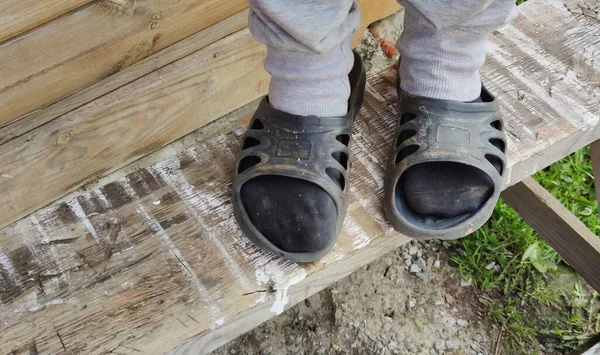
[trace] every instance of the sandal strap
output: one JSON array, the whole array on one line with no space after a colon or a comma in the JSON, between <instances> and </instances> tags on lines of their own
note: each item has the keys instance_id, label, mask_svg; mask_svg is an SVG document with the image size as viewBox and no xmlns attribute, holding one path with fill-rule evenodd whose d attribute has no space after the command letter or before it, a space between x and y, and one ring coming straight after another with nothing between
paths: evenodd
<instances>
[{"instance_id":1,"label":"sandal strap","mask_svg":"<svg viewBox=\"0 0 600 355\"><path fill-rule=\"evenodd\" d=\"M347 204L347 195L349 155L348 143L350 138L353 113L349 112L346 116L321 119L315 116L299 116L286 113L273 108L265 97L258 108L242 141L242 149L238 158L237 171L238 175L234 182L240 187L252 178L267 175L275 175L307 180L323 188L333 199L339 212L345 211ZM252 162L251 166L246 165L248 161Z\"/></svg>"},{"instance_id":2,"label":"sandal strap","mask_svg":"<svg viewBox=\"0 0 600 355\"><path fill-rule=\"evenodd\" d=\"M397 126L396 143L392 148L389 163L392 170L390 176L395 182L409 168L415 165L428 162L455 162L473 166L485 172L493 181L499 191L501 187L506 164L505 148L506 144L506 137L502 129L502 120L496 101L480 103L466 103L417 97L401 92L402 110ZM492 161L501 163L500 173L493 165ZM486 94L491 96L488 91L483 88Z\"/></svg>"}]
</instances>

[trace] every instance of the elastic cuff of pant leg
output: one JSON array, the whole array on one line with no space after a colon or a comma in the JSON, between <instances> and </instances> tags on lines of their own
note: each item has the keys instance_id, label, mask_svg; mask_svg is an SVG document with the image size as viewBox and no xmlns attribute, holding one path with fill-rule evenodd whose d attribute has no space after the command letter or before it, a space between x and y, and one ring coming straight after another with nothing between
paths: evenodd
<instances>
[{"instance_id":1,"label":"elastic cuff of pant leg","mask_svg":"<svg viewBox=\"0 0 600 355\"><path fill-rule=\"evenodd\" d=\"M404 80L400 79L400 86L403 91L413 95L437 99L467 102L475 100L481 95L481 80L478 74L472 78L450 76L444 79L433 79L429 77L414 77L407 79L405 75L400 75Z\"/></svg>"}]
</instances>

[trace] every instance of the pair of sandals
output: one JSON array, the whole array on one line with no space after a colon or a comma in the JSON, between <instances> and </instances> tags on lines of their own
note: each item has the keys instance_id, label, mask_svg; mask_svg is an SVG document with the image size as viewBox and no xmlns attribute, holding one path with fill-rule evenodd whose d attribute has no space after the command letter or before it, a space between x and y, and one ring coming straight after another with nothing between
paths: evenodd
<instances>
[{"instance_id":1,"label":"pair of sandals","mask_svg":"<svg viewBox=\"0 0 600 355\"><path fill-rule=\"evenodd\" d=\"M243 139L233 186L233 203L234 213L240 227L247 237L262 249L298 262L311 262L320 259L332 248L341 229L348 205L349 179L349 145L353 122L362 104L366 81L365 69L361 57L355 52L354 66L349 75L351 90L348 113L343 117L320 119L314 116L294 116L270 107L268 98L264 98L255 114ZM482 86L482 102L466 103L414 96L399 90L400 110L394 142L390 150L385 179L384 206L387 218L396 230L410 237L418 239L455 239L468 235L480 227L490 218L501 191L506 161L505 151L506 143L497 100ZM261 233L253 223L242 201L242 186L254 178L273 175L305 180L322 188L334 201L337 212L335 236L321 243L319 250L305 251L286 251L276 245ZM471 166L485 173L493 183L492 194L474 211L451 217L419 214L406 201L402 175L410 168L421 163L449 162Z\"/></svg>"}]
</instances>

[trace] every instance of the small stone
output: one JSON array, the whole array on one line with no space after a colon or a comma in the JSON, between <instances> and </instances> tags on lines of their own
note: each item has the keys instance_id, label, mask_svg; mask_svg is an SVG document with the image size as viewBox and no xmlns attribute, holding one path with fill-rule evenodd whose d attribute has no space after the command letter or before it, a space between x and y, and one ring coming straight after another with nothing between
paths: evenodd
<instances>
[{"instance_id":1,"label":"small stone","mask_svg":"<svg viewBox=\"0 0 600 355\"><path fill-rule=\"evenodd\" d=\"M434 345L435 349L436 350L441 352L442 351L446 350L446 342L443 340L437 340Z\"/></svg>"},{"instance_id":2,"label":"small stone","mask_svg":"<svg viewBox=\"0 0 600 355\"><path fill-rule=\"evenodd\" d=\"M420 267L416 264L412 264L409 269L409 272L413 274L420 273L422 271Z\"/></svg>"},{"instance_id":3,"label":"small stone","mask_svg":"<svg viewBox=\"0 0 600 355\"><path fill-rule=\"evenodd\" d=\"M420 258L424 255L423 254L422 250L418 250L417 253L417 257Z\"/></svg>"},{"instance_id":4,"label":"small stone","mask_svg":"<svg viewBox=\"0 0 600 355\"><path fill-rule=\"evenodd\" d=\"M230 349L229 353L232 354L236 354L236 351L234 349Z\"/></svg>"},{"instance_id":5,"label":"small stone","mask_svg":"<svg viewBox=\"0 0 600 355\"><path fill-rule=\"evenodd\" d=\"M397 347L397 343L394 341L390 341L388 345L388 348L391 350L395 349Z\"/></svg>"},{"instance_id":6,"label":"small stone","mask_svg":"<svg viewBox=\"0 0 600 355\"><path fill-rule=\"evenodd\" d=\"M406 260L405 258L404 261L405 265L409 266L412 265L412 260L409 256Z\"/></svg>"},{"instance_id":7,"label":"small stone","mask_svg":"<svg viewBox=\"0 0 600 355\"><path fill-rule=\"evenodd\" d=\"M414 308L416 305L416 300L412 298L410 298L408 302L408 308Z\"/></svg>"},{"instance_id":8,"label":"small stone","mask_svg":"<svg viewBox=\"0 0 600 355\"><path fill-rule=\"evenodd\" d=\"M468 287L472 286L473 282L473 279L471 278L468 279L470 280L461 280L461 287Z\"/></svg>"},{"instance_id":9,"label":"small stone","mask_svg":"<svg viewBox=\"0 0 600 355\"><path fill-rule=\"evenodd\" d=\"M418 265L421 270L425 270L427 267L425 260L421 258L420 258L416 260L417 267Z\"/></svg>"},{"instance_id":10,"label":"small stone","mask_svg":"<svg viewBox=\"0 0 600 355\"><path fill-rule=\"evenodd\" d=\"M164 301L163 299L158 299L156 302L156 304L161 305L165 302Z\"/></svg>"},{"instance_id":11,"label":"small stone","mask_svg":"<svg viewBox=\"0 0 600 355\"><path fill-rule=\"evenodd\" d=\"M405 336L402 334L397 334L396 339L397 343L403 343L405 340Z\"/></svg>"},{"instance_id":12,"label":"small stone","mask_svg":"<svg viewBox=\"0 0 600 355\"><path fill-rule=\"evenodd\" d=\"M491 270L496 264L495 262L492 262L486 266L485 269L487 270Z\"/></svg>"},{"instance_id":13,"label":"small stone","mask_svg":"<svg viewBox=\"0 0 600 355\"><path fill-rule=\"evenodd\" d=\"M454 341L450 340L446 340L445 343L446 349L450 350L454 350L458 348L458 346Z\"/></svg>"},{"instance_id":14,"label":"small stone","mask_svg":"<svg viewBox=\"0 0 600 355\"><path fill-rule=\"evenodd\" d=\"M333 343L332 342L332 346L334 350L339 351L340 349L340 348L337 344Z\"/></svg>"},{"instance_id":15,"label":"small stone","mask_svg":"<svg viewBox=\"0 0 600 355\"><path fill-rule=\"evenodd\" d=\"M405 250L403 250L402 253L402 259L405 259L410 258L410 254Z\"/></svg>"},{"instance_id":16,"label":"small stone","mask_svg":"<svg viewBox=\"0 0 600 355\"><path fill-rule=\"evenodd\" d=\"M412 256L416 255L418 252L418 247L416 246L411 246L409 249L409 254Z\"/></svg>"},{"instance_id":17,"label":"small stone","mask_svg":"<svg viewBox=\"0 0 600 355\"><path fill-rule=\"evenodd\" d=\"M446 293L444 296L444 297L446 301L446 303L451 304L454 302L454 298L450 293Z\"/></svg>"},{"instance_id":18,"label":"small stone","mask_svg":"<svg viewBox=\"0 0 600 355\"><path fill-rule=\"evenodd\" d=\"M495 265L493 268L493 269L495 273L500 273L501 270L500 265Z\"/></svg>"},{"instance_id":19,"label":"small stone","mask_svg":"<svg viewBox=\"0 0 600 355\"><path fill-rule=\"evenodd\" d=\"M436 269L441 267L441 263L440 260L435 260L434 264L433 265L434 269L435 267Z\"/></svg>"},{"instance_id":20,"label":"small stone","mask_svg":"<svg viewBox=\"0 0 600 355\"><path fill-rule=\"evenodd\" d=\"M470 323L466 320L462 319L458 319L457 322L458 325L462 327L467 327L469 324Z\"/></svg>"},{"instance_id":21,"label":"small stone","mask_svg":"<svg viewBox=\"0 0 600 355\"><path fill-rule=\"evenodd\" d=\"M445 242L442 242L443 247L447 249L451 247L451 244L447 242L443 241Z\"/></svg>"}]
</instances>

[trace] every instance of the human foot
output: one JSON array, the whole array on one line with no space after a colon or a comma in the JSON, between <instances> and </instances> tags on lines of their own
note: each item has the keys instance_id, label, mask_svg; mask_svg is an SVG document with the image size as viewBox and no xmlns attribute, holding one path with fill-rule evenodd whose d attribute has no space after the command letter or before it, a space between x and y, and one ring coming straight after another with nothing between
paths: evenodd
<instances>
[{"instance_id":1,"label":"human foot","mask_svg":"<svg viewBox=\"0 0 600 355\"><path fill-rule=\"evenodd\" d=\"M270 105L268 98L263 99L244 137L233 187L234 191L233 202L235 217L246 236L261 248L298 262L308 262L318 260L332 248L340 231L347 207L349 142L352 122L361 106L364 92L365 76L362 59L355 53L355 64L349 75L351 91L347 115L340 117L319 118L315 116L299 116L277 110Z\"/></svg>"},{"instance_id":2,"label":"human foot","mask_svg":"<svg viewBox=\"0 0 600 355\"><path fill-rule=\"evenodd\" d=\"M490 217L500 193L506 157L504 153L506 144L497 102L486 89L482 87L481 102L461 102L420 97L400 92L400 116L397 133L388 164L385 183L385 207L388 218L396 229L412 237L424 239L428 238L455 239L466 235L477 229Z\"/></svg>"}]
</instances>

